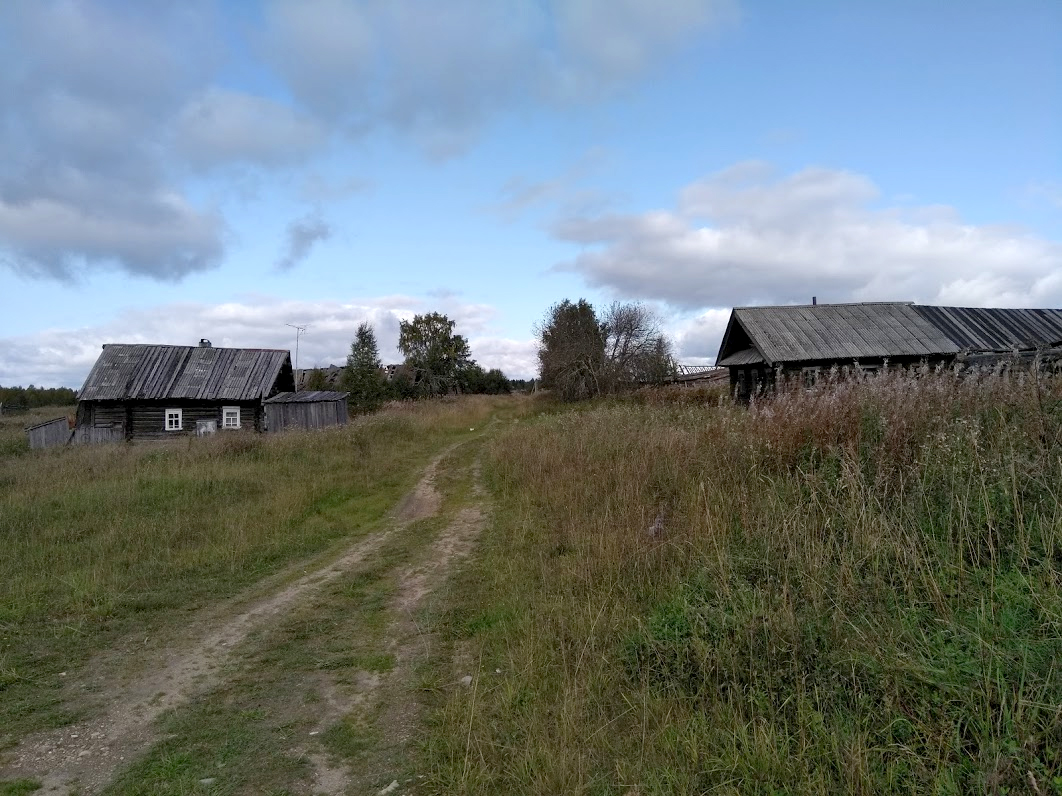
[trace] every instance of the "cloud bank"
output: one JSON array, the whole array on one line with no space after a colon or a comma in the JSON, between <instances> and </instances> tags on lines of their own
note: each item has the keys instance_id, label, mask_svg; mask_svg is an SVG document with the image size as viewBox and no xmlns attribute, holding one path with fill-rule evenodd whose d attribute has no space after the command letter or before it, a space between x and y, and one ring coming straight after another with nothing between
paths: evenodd
<instances>
[{"instance_id":1,"label":"cloud bank","mask_svg":"<svg viewBox=\"0 0 1062 796\"><path fill-rule=\"evenodd\" d=\"M505 339L492 334L493 309L484 305L463 303L454 296L440 303L406 296L389 296L351 302L327 301L289 301L260 297L245 301L217 304L177 303L126 312L106 324L78 329L52 329L31 335L0 339L0 384L80 387L105 343L196 344L203 336L219 347L285 348L295 353L294 331L286 323L306 324L307 330L299 339L299 367L310 367L344 363L359 324L367 321L374 327L384 363L401 362L397 346L400 320L409 320L416 314L438 309L456 322L456 331L469 337L473 357L485 368L501 368L509 377L532 377L537 367L534 341Z\"/></svg>"},{"instance_id":2,"label":"cloud bank","mask_svg":"<svg viewBox=\"0 0 1062 796\"><path fill-rule=\"evenodd\" d=\"M1062 244L1009 227L968 224L951 207L882 207L880 191L868 177L841 170L812 168L780 177L766 163L740 163L686 186L678 196L675 208L623 215L571 216L556 221L552 232L558 239L583 246L581 253L557 267L581 274L589 284L629 297L659 300L681 310L763 303L805 303L814 295L823 301L906 300L960 306L1058 306L1062 301Z\"/></svg>"},{"instance_id":3,"label":"cloud bank","mask_svg":"<svg viewBox=\"0 0 1062 796\"><path fill-rule=\"evenodd\" d=\"M0 4L0 229L0 264L35 277L74 280L104 268L164 281L217 267L224 261L227 225L220 210L195 199L193 181L236 167L264 171L312 168L314 158L373 130L393 132L440 158L467 149L490 117L525 104L563 104L597 100L630 83L733 14L728 0L460 0L321 0L264 2L261 15L234 13L231 6L206 0L143 4L112 0L12 0ZM318 195L359 189L356 180L309 187Z\"/></svg>"}]
</instances>

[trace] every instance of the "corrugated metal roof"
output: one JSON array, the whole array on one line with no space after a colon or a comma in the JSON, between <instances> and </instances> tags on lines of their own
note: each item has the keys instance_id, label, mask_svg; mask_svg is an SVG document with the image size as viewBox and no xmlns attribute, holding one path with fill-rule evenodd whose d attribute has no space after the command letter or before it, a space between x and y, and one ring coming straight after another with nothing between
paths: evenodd
<instances>
[{"instance_id":1,"label":"corrugated metal roof","mask_svg":"<svg viewBox=\"0 0 1062 796\"><path fill-rule=\"evenodd\" d=\"M271 404L278 403L301 403L322 402L343 400L349 394L346 392L330 391L302 391L298 392L282 392L262 402Z\"/></svg>"},{"instance_id":2,"label":"corrugated metal roof","mask_svg":"<svg viewBox=\"0 0 1062 796\"><path fill-rule=\"evenodd\" d=\"M904 302L865 304L827 304L795 306L734 308L733 317L743 328L765 361L773 363L793 361L835 360L905 356L922 356L957 353L960 348L932 323L916 312L912 304ZM732 353L721 349L719 361L725 361Z\"/></svg>"},{"instance_id":3,"label":"corrugated metal roof","mask_svg":"<svg viewBox=\"0 0 1062 796\"><path fill-rule=\"evenodd\" d=\"M881 358L953 355L963 351L1005 351L1053 345L1062 342L1062 309L1016 309L919 306L909 302L887 303L837 304L735 308L717 358L718 365L733 366L759 362L778 363L798 361L837 361Z\"/></svg>"},{"instance_id":4,"label":"corrugated metal roof","mask_svg":"<svg viewBox=\"0 0 1062 796\"><path fill-rule=\"evenodd\" d=\"M1026 350L1062 343L1062 309L1018 309L917 306L915 311L946 334L960 349L970 351L999 351Z\"/></svg>"},{"instance_id":5,"label":"corrugated metal roof","mask_svg":"<svg viewBox=\"0 0 1062 796\"><path fill-rule=\"evenodd\" d=\"M265 349L232 349L208 347L130 344L107 344L79 392L79 400L147 400L184 399L245 401L262 399L277 387L293 387L289 352L285 350ZM276 384L286 365L288 374L284 384Z\"/></svg>"}]
</instances>

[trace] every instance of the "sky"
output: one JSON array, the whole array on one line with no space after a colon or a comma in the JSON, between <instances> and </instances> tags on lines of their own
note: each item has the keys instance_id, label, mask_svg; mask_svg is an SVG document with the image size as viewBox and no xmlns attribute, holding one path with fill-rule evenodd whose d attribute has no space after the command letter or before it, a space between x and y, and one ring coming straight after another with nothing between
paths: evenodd
<instances>
[{"instance_id":1,"label":"sky","mask_svg":"<svg viewBox=\"0 0 1062 796\"><path fill-rule=\"evenodd\" d=\"M384 362L398 362L398 323L422 312L443 311L469 340L475 360L514 377L532 377L537 369L535 327L551 305L564 299L643 301L660 316L682 363L711 364L733 305L900 300L961 306L1060 307L1062 299L1062 4L1055 0L808 0L297 0L279 1L3 0L0 17L0 385L80 386L105 342L295 348L294 324L307 327L298 344L300 368L343 363L359 322L374 325Z\"/></svg>"}]
</instances>

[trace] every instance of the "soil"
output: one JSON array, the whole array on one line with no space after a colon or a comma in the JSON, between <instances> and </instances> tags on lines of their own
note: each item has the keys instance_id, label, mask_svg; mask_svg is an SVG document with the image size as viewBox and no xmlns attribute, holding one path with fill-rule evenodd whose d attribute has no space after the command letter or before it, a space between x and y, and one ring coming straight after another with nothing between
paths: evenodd
<instances>
[{"instance_id":1,"label":"soil","mask_svg":"<svg viewBox=\"0 0 1062 796\"><path fill-rule=\"evenodd\" d=\"M262 584L242 596L205 611L186 626L202 630L196 635L147 653L149 659L136 674L114 675L115 664L129 653L128 648L100 656L79 677L83 691L103 686L98 695L107 707L93 719L26 737L1 760L0 779L30 778L42 783L41 794L96 793L112 780L115 774L159 740L154 721L163 713L218 685L234 649L253 631L261 629L376 552L395 531L406 524L436 515L442 502L435 486L436 468L452 448L442 453L428 466L416 487L398 506L384 529L352 545L336 558L292 580L291 575L268 579L274 590L262 596ZM472 505L461 510L451 525L440 535L421 564L401 574L393 606L395 619L388 635L397 666L387 675L362 674L354 695L340 694L329 681L317 684L325 697L320 716L320 730L353 710L366 710L387 698L380 720L386 747L393 749L407 745L416 716L414 699L403 697L417 647L424 644L412 615L431 590L443 580L454 558L467 554L484 521L480 507ZM314 793L341 794L354 784L368 783L365 773L357 776L331 763L319 750L293 749L312 763L315 774L312 785ZM380 766L394 756L379 757ZM383 771L370 776L377 781Z\"/></svg>"}]
</instances>

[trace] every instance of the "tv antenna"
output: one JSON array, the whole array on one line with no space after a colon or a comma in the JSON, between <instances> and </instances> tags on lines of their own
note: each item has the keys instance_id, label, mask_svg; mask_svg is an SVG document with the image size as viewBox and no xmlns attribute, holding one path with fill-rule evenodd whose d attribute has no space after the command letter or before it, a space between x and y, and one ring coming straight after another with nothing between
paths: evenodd
<instances>
[{"instance_id":1,"label":"tv antenna","mask_svg":"<svg viewBox=\"0 0 1062 796\"><path fill-rule=\"evenodd\" d=\"M305 333L308 326L288 323L287 322L286 326L296 329L296 342L295 361L294 365L295 371L294 376L295 392L298 392L299 386L299 372L298 368L299 340L301 335Z\"/></svg>"}]
</instances>

